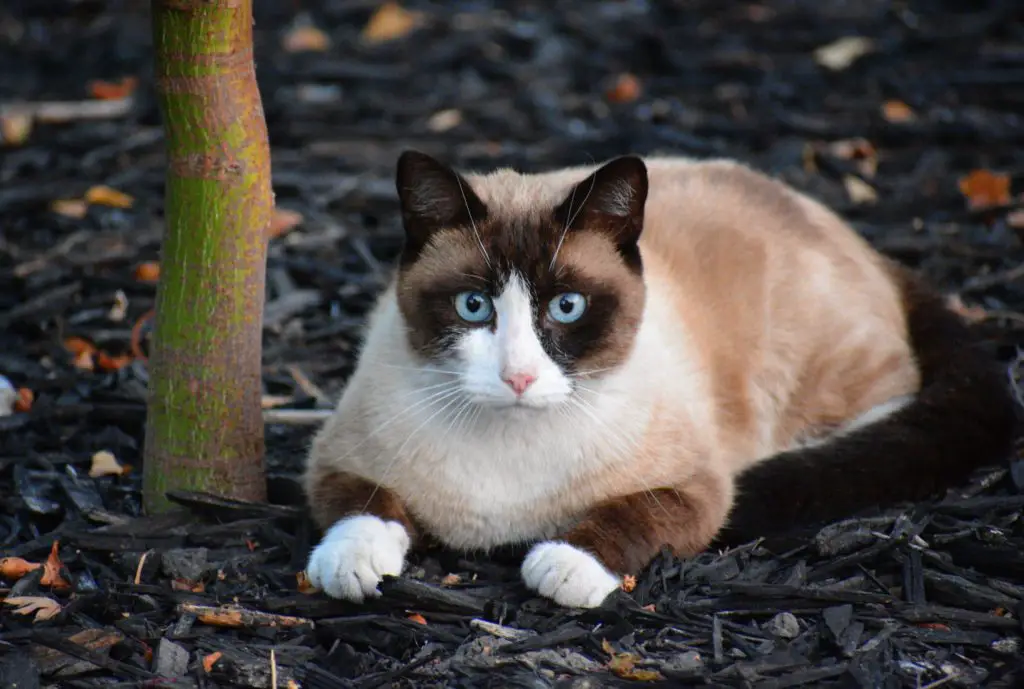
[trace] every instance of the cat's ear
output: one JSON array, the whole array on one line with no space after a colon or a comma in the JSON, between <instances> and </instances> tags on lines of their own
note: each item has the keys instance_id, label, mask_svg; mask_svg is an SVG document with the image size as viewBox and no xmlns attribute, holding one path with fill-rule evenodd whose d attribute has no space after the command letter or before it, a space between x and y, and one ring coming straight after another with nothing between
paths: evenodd
<instances>
[{"instance_id":1,"label":"cat's ear","mask_svg":"<svg viewBox=\"0 0 1024 689\"><path fill-rule=\"evenodd\" d=\"M632 252L635 248L643 228L644 212L648 191L648 178L646 165L639 156L628 155L612 159L576 185L557 208L555 214L556 221L571 230L585 229L603 232L610 235L620 249Z\"/></svg>"},{"instance_id":2,"label":"cat's ear","mask_svg":"<svg viewBox=\"0 0 1024 689\"><path fill-rule=\"evenodd\" d=\"M452 169L426 154L412 150L406 150L400 155L397 165L396 184L406 238L406 252L410 255L415 255L425 246L435 232L445 228L468 227L481 221L486 216L486 208L464 178Z\"/></svg>"}]
</instances>

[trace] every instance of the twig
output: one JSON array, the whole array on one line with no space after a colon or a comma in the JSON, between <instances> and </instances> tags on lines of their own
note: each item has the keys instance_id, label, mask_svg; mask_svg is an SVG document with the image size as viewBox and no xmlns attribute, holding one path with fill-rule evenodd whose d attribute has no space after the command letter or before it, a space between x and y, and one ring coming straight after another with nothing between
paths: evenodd
<instances>
[{"instance_id":1,"label":"twig","mask_svg":"<svg viewBox=\"0 0 1024 689\"><path fill-rule=\"evenodd\" d=\"M265 423L279 424L284 425L316 425L324 421L330 417L333 412L333 409L311 409L307 410L293 409L269 409L263 411L263 418Z\"/></svg>"},{"instance_id":2,"label":"twig","mask_svg":"<svg viewBox=\"0 0 1024 689\"><path fill-rule=\"evenodd\" d=\"M308 624L313 625L314 621L302 617L282 615L247 609L236 606L227 605L219 607L182 602L177 607L178 614L194 614L198 621L214 626L234 628L243 627L295 627Z\"/></svg>"},{"instance_id":3,"label":"twig","mask_svg":"<svg viewBox=\"0 0 1024 689\"><path fill-rule=\"evenodd\" d=\"M63 123L73 121L119 118L127 115L135 105L134 97L129 96L121 99L74 101L46 101L31 103L19 103L0 107L0 118L7 117L27 116L39 122L50 123Z\"/></svg>"},{"instance_id":4,"label":"twig","mask_svg":"<svg viewBox=\"0 0 1024 689\"><path fill-rule=\"evenodd\" d=\"M330 399L326 393L318 386L295 364L288 364L286 369L293 378L298 386L307 394L316 399L319 404L325 407L331 406Z\"/></svg>"},{"instance_id":5,"label":"twig","mask_svg":"<svg viewBox=\"0 0 1024 689\"><path fill-rule=\"evenodd\" d=\"M961 289L961 293L977 291L981 291L1013 282L1024 277L1024 262L1022 264L1008 270L986 275L982 275L974 277L966 281Z\"/></svg>"}]
</instances>

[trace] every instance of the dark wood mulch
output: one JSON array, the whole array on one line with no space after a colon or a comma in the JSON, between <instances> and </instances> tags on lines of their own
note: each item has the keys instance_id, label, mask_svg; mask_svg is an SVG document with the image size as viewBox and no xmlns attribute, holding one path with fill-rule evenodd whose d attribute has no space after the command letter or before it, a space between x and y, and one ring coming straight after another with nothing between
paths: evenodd
<instances>
[{"instance_id":1,"label":"dark wood mulch","mask_svg":"<svg viewBox=\"0 0 1024 689\"><path fill-rule=\"evenodd\" d=\"M311 427L274 422L266 428L272 505L241 505L188 494L174 496L187 510L167 517L141 518L139 493L146 362L132 355L132 329L143 352L154 289L138 267L158 259L164 158L153 91L148 20L135 3L92 0L5 0L0 15L0 375L34 395L30 409L0 417L0 555L54 565L0 576L0 684L4 687L574 687L621 686L632 683L734 687L1024 686L1024 461L996 468L942 500L829 527L821 532L681 561L664 554L607 608L582 613L559 609L524 592L513 555L418 554L405 577L384 583L384 598L360 608L301 591L298 576L314 538L294 480ZM418 27L390 43L369 45L359 37L376 3L349 1L257 2L257 61L274 153L274 185L280 207L302 214L302 223L271 242L264 377L268 399L309 414L336 396L350 370L356 331L400 242L392 169L399 150L411 145L462 165L535 169L636 151L738 156L815 194L845 214L882 250L927 272L942 287L961 294L1011 371L1024 328L1024 203L1024 15L1018 2L771 0L752 2L563 1L550 3L416 3ZM869 51L844 69L825 69L814 51L850 35L869 40ZM991 170L989 208L969 203L960 181L976 169ZM80 201L97 184L131 195L130 208ZM289 52L288 41L321 39L302 22L322 29L331 44L325 51ZM139 80L126 101L96 101L93 92L116 91L126 75ZM129 469L118 475L89 476L104 450Z\"/></svg>"}]
</instances>

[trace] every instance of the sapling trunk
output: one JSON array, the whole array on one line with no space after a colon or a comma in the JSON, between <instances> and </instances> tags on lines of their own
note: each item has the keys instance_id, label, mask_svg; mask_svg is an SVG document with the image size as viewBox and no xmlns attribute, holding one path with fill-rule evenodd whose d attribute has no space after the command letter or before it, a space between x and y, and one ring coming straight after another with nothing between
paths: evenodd
<instances>
[{"instance_id":1,"label":"sapling trunk","mask_svg":"<svg viewBox=\"0 0 1024 689\"><path fill-rule=\"evenodd\" d=\"M156 83L166 136L168 161L165 194L165 228L150 363L149 400L144 456L144 505L147 513L167 509L166 491L172 489L205 490L230 498L265 500L263 420L261 413L261 345L267 235L273 206L268 135L254 70L251 0L153 0L152 7Z\"/></svg>"}]
</instances>

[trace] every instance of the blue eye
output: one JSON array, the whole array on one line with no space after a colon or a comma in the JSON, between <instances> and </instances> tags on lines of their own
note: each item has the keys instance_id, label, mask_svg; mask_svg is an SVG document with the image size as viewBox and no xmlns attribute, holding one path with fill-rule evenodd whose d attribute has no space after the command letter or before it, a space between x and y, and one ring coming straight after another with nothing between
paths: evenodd
<instances>
[{"instance_id":1,"label":"blue eye","mask_svg":"<svg viewBox=\"0 0 1024 689\"><path fill-rule=\"evenodd\" d=\"M587 304L586 298L582 294L570 292L558 295L549 302L548 310L551 317L556 321L560 323L567 324L572 323L580 319L586 310Z\"/></svg>"},{"instance_id":2,"label":"blue eye","mask_svg":"<svg viewBox=\"0 0 1024 689\"><path fill-rule=\"evenodd\" d=\"M458 294L455 298L455 307L458 314L462 319L468 322L477 323L485 322L490 319L493 312L493 304L489 296L481 292L470 291Z\"/></svg>"}]
</instances>

